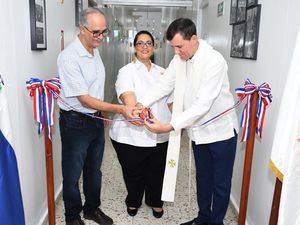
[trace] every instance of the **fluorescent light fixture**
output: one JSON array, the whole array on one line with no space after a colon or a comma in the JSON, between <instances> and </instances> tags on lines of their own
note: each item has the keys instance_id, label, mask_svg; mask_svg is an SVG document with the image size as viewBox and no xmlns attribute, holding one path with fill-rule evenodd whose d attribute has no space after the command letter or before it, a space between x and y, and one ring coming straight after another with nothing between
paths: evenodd
<instances>
[{"instance_id":1,"label":"fluorescent light fixture","mask_svg":"<svg viewBox=\"0 0 300 225\"><path fill-rule=\"evenodd\" d=\"M122 0L103 0L103 4L112 5L122 5L147 6L156 6L175 7L191 7L192 5L192 1L190 0L160 0L162 1L156 0L128 0L130 1Z\"/></svg>"}]
</instances>

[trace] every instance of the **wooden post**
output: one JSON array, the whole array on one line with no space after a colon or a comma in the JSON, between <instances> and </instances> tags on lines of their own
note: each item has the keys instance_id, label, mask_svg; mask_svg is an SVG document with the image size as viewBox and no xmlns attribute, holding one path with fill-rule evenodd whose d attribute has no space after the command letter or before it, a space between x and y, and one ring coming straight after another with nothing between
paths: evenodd
<instances>
[{"instance_id":1,"label":"wooden post","mask_svg":"<svg viewBox=\"0 0 300 225\"><path fill-rule=\"evenodd\" d=\"M246 148L244 165L243 178L241 192L240 206L239 210L238 225L245 225L247 208L248 196L249 191L250 181L252 162L254 147L255 136L256 120L257 122L256 115L256 110L258 97L258 93L254 92L252 95L252 99L250 117L250 125L249 136L246 144Z\"/></svg>"},{"instance_id":2,"label":"wooden post","mask_svg":"<svg viewBox=\"0 0 300 225\"><path fill-rule=\"evenodd\" d=\"M45 148L46 168L47 188L48 209L48 219L49 225L55 225L55 209L54 190L54 185L53 166L53 161L52 146L52 142L49 138L45 120L45 116L44 114L43 119L45 144Z\"/></svg>"},{"instance_id":3,"label":"wooden post","mask_svg":"<svg viewBox=\"0 0 300 225\"><path fill-rule=\"evenodd\" d=\"M277 225L278 220L278 216L280 203L281 191L282 187L282 183L277 177L276 180L275 187L274 191L272 205L270 217L269 221L269 225Z\"/></svg>"}]
</instances>

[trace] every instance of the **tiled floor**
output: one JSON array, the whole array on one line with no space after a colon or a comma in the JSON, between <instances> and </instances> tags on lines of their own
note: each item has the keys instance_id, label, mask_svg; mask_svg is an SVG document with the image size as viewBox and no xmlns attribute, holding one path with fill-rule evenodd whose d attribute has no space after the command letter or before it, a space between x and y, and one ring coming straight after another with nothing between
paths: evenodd
<instances>
[{"instance_id":1,"label":"tiled floor","mask_svg":"<svg viewBox=\"0 0 300 225\"><path fill-rule=\"evenodd\" d=\"M102 200L101 209L113 219L115 225L176 225L194 218L197 214L197 208L195 192L195 173L193 159L190 161L192 162L191 177L190 202L189 200L188 175L189 161L188 140L186 134L183 134L178 173L178 178L176 190L175 203L164 203L164 209L165 213L162 218L157 219L152 216L152 210L144 204L140 208L137 215L133 217L128 216L126 212L126 207L124 201L126 195L126 191L122 175L121 169L114 150L108 138L106 140L106 147L102 167L103 178L102 189ZM56 224L61 225L65 224L64 219L64 211L62 198L60 198L56 205ZM237 219L235 214L231 208L229 208L225 220L225 225L233 225L237 224ZM89 225L96 224L89 221L85 221L85 224Z\"/></svg>"}]
</instances>

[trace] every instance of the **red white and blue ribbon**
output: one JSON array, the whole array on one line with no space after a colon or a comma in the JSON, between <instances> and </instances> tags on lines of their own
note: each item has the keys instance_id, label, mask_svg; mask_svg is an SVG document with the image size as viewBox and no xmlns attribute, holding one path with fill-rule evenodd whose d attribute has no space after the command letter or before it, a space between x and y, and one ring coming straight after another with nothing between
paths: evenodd
<instances>
[{"instance_id":1,"label":"red white and blue ribbon","mask_svg":"<svg viewBox=\"0 0 300 225\"><path fill-rule=\"evenodd\" d=\"M248 100L243 110L240 126L244 128L241 141L246 141L249 135L250 125L250 114L251 110L252 94L257 91L259 95L256 111L257 122L256 127L256 132L261 139L262 135L262 132L266 109L267 105L268 105L272 102L271 87L266 83L264 83L259 86L255 86L248 78L245 83L243 88L237 88L236 93L239 98L235 105L214 117L206 121L199 126L203 126L212 122L226 114L230 112L240 105L245 98ZM57 99L57 98L67 107L71 110L77 110L62 100L59 95L60 91L60 82L58 78L54 78L50 80L44 81L37 78L32 78L27 82L27 87L30 91L30 96L34 97L33 98L34 112L34 118L39 124L39 130L38 128L39 135L43 127L43 106L46 111L45 118L49 137L51 140L51 126L53 125L54 117L54 98ZM97 119L105 120L110 122L113 120L102 117L91 115L87 113L82 113ZM116 121L132 121L143 120L139 117L135 118L127 119L119 119ZM150 117L146 120L151 121Z\"/></svg>"},{"instance_id":2,"label":"red white and blue ribbon","mask_svg":"<svg viewBox=\"0 0 300 225\"><path fill-rule=\"evenodd\" d=\"M44 127L43 126L43 117L45 117L45 124L47 131L48 136L51 141L51 136L52 132L51 128L54 123L54 100L60 92L61 87L60 82L58 78L53 78L49 80L41 80L37 78L32 78L26 82L27 88L30 92L30 96L33 97L33 104L34 120L39 123L38 131L39 135Z\"/></svg>"},{"instance_id":3,"label":"red white and blue ribbon","mask_svg":"<svg viewBox=\"0 0 300 225\"><path fill-rule=\"evenodd\" d=\"M152 112L151 108L148 107L143 109L139 116L140 117L135 117L127 119L109 119L102 116L97 116L87 113L80 112L76 110L77 109L73 107L67 103L56 93L54 93L55 97L68 109L76 112L87 116L95 119L99 119L104 121L111 122L115 121L124 122L143 121L144 121L145 118L149 123L153 123L151 119L154 117Z\"/></svg>"},{"instance_id":4,"label":"red white and blue ribbon","mask_svg":"<svg viewBox=\"0 0 300 225\"><path fill-rule=\"evenodd\" d=\"M245 107L244 107L240 123L240 126L244 128L241 141L245 141L248 139L250 130L250 116L252 99L253 99L252 95L254 92L258 92L259 97L258 98L258 102L256 110L257 123L256 124L256 132L259 137L262 138L262 132L265 115L267 105L269 105L272 101L271 89L269 85L270 84L264 83L258 86L254 85L248 78L245 82L245 83L243 88L237 88L236 91L237 96L241 99L246 98L247 100Z\"/></svg>"},{"instance_id":5,"label":"red white and blue ribbon","mask_svg":"<svg viewBox=\"0 0 300 225\"><path fill-rule=\"evenodd\" d=\"M212 122L228 113L232 111L236 108L242 103L243 99L244 98L240 98L234 105L221 113L206 121L199 125L200 126L204 126ZM192 127L194 127L193 125Z\"/></svg>"}]
</instances>

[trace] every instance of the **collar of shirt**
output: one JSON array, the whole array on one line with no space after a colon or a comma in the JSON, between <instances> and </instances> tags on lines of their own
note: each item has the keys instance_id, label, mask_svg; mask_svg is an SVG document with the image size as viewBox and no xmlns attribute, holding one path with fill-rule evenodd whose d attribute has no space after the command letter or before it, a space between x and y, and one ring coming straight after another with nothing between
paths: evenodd
<instances>
[{"instance_id":1,"label":"collar of shirt","mask_svg":"<svg viewBox=\"0 0 300 225\"><path fill-rule=\"evenodd\" d=\"M195 58L196 57L194 57L196 53L192 56L192 57L185 61L189 63L193 63Z\"/></svg>"},{"instance_id":2,"label":"collar of shirt","mask_svg":"<svg viewBox=\"0 0 300 225\"><path fill-rule=\"evenodd\" d=\"M199 43L199 44L198 48L194 54L191 58L186 61L189 63L194 63L195 59L200 57L200 45L204 44L203 45L207 44L202 42L206 42L200 39L198 39Z\"/></svg>"},{"instance_id":3,"label":"collar of shirt","mask_svg":"<svg viewBox=\"0 0 300 225\"><path fill-rule=\"evenodd\" d=\"M194 55L193 57L187 60L187 64L188 63L192 64L193 63L195 59L194 60Z\"/></svg>"},{"instance_id":4,"label":"collar of shirt","mask_svg":"<svg viewBox=\"0 0 300 225\"><path fill-rule=\"evenodd\" d=\"M136 68L137 69L146 68L146 66L141 62L137 59L136 60L134 63L134 64ZM151 69L155 68L155 63L154 65L151 61L151 66L150 70L153 70Z\"/></svg>"},{"instance_id":5,"label":"collar of shirt","mask_svg":"<svg viewBox=\"0 0 300 225\"><path fill-rule=\"evenodd\" d=\"M83 45L80 40L78 36L76 36L75 43L75 48L79 55L79 56L83 57L87 57L91 58L94 56L90 54ZM95 56L95 49L93 49L94 53Z\"/></svg>"}]
</instances>

